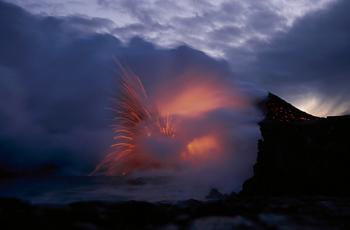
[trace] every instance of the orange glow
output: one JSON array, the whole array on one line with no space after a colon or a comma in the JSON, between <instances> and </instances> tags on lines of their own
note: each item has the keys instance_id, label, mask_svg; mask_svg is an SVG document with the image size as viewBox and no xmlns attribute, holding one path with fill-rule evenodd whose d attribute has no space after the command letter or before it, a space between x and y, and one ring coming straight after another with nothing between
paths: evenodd
<instances>
[{"instance_id":1,"label":"orange glow","mask_svg":"<svg viewBox=\"0 0 350 230\"><path fill-rule=\"evenodd\" d=\"M192 74L183 75L183 81L179 83L177 82L172 82L168 88L162 90L156 98L157 105L161 114L166 114L188 116L194 117L219 108L236 107L241 106L245 103L243 100L224 84L213 81L200 79L203 78L207 78L207 76L199 74L196 75ZM182 83L186 81L186 85Z\"/></svg>"},{"instance_id":2,"label":"orange glow","mask_svg":"<svg viewBox=\"0 0 350 230\"><path fill-rule=\"evenodd\" d=\"M217 82L218 77L214 75L195 73L186 74L168 82L168 86L163 84L161 89L157 90L153 97L149 97L139 77L130 70L120 66L123 73L120 84L120 96L116 101L115 112L114 139L115 143L111 145L112 152L105 157L96 167L92 174L117 175L126 175L138 170L167 169L176 167L178 163L189 163L193 165L200 165L205 162L210 162L221 157L223 151L218 135L213 135L211 131L204 133L191 133L191 127L180 126L187 123L175 122L175 119L190 120L211 111L222 108L236 108L245 104L244 100L224 81ZM164 159L163 155L169 157Z\"/></svg>"},{"instance_id":3,"label":"orange glow","mask_svg":"<svg viewBox=\"0 0 350 230\"><path fill-rule=\"evenodd\" d=\"M206 160L215 158L217 155L221 150L220 144L217 138L213 135L206 135L201 137L195 138L188 143L186 147L186 151L182 153L181 157L182 157L183 160Z\"/></svg>"},{"instance_id":4,"label":"orange glow","mask_svg":"<svg viewBox=\"0 0 350 230\"><path fill-rule=\"evenodd\" d=\"M227 104L227 101L223 98L216 92L212 90L207 86L199 86L192 88L186 89L178 94L173 100L168 103L162 103L160 106L160 110L162 114L165 113L180 115L190 116L194 116L210 111Z\"/></svg>"}]
</instances>

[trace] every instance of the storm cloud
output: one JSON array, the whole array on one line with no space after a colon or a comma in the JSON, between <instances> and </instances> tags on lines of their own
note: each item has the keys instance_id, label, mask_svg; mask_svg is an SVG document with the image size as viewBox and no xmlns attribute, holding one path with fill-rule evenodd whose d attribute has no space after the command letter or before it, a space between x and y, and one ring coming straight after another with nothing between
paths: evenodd
<instances>
[{"instance_id":1,"label":"storm cloud","mask_svg":"<svg viewBox=\"0 0 350 230\"><path fill-rule=\"evenodd\" d=\"M179 0L175 1L169 0L70 0L57 1L36 0L11 0L10 2L17 4L36 14L40 14L57 16L84 15L91 18L104 18L110 21L108 26L100 27L97 31L107 31L123 41L127 41L134 36L139 36L148 41L167 48L185 44L205 52L211 56L227 58L230 51L238 47L249 48L257 41L269 41L282 31L288 31L297 19L309 14L323 9L336 0L305 0L283 1L268 0L264 1L254 0L217 0L213 1L205 0ZM231 60L235 65L235 60Z\"/></svg>"}]
</instances>

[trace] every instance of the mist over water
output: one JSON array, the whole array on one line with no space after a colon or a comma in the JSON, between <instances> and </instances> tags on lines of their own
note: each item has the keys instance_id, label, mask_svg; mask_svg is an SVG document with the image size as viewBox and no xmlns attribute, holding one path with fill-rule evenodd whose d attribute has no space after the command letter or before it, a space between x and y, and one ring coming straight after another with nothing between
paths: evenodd
<instances>
[{"instance_id":1,"label":"mist over water","mask_svg":"<svg viewBox=\"0 0 350 230\"><path fill-rule=\"evenodd\" d=\"M185 200L190 198L203 200L208 192L205 187L197 183L195 187L185 182L170 180L169 176L159 176L137 178L135 177L124 178L120 177L105 177L101 176L97 177L78 176L70 177L34 178L26 178L2 181L0 184L0 197L15 197L27 200L33 203L49 204L58 204L75 202L80 201L110 201L115 202L132 200L156 202L163 201L171 202Z\"/></svg>"}]
</instances>

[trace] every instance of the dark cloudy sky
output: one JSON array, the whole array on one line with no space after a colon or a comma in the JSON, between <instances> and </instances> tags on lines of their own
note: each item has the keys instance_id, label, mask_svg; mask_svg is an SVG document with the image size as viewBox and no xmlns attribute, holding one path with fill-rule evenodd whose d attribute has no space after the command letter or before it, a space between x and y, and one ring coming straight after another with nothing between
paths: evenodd
<instances>
[{"instance_id":1,"label":"dark cloudy sky","mask_svg":"<svg viewBox=\"0 0 350 230\"><path fill-rule=\"evenodd\" d=\"M216 57L222 57L229 58L230 50L240 47L248 48L256 41L269 41L282 31L287 32L297 20L313 13L329 8L333 0L297 0L293 1L279 0L270 0L266 1L252 0L241 1L237 0L181 0L177 1L167 0L42 0L9 0L7 1L18 5L33 13L38 14L56 16L62 16L77 15L81 17L99 20L99 24L95 29L99 32L108 32L125 41L134 36L140 36L153 43L167 47L175 46L184 43Z\"/></svg>"},{"instance_id":2,"label":"dark cloudy sky","mask_svg":"<svg viewBox=\"0 0 350 230\"><path fill-rule=\"evenodd\" d=\"M184 0L180 1L162 0L0 0L0 167L39 165L56 159L55 163L65 167L67 171L80 171L76 163L84 157L90 160L79 166L84 170L95 164L102 157L95 153L104 153L110 141L110 118L106 109L110 104L109 97L113 96L115 82L115 67L112 57L118 57L127 63L138 73L146 78L161 80L164 76L173 77L188 66L220 72L242 82L247 82L259 89L273 91L306 111L322 116L350 113L350 1L346 0L248 0L244 1L232 0Z\"/></svg>"},{"instance_id":3,"label":"dark cloudy sky","mask_svg":"<svg viewBox=\"0 0 350 230\"><path fill-rule=\"evenodd\" d=\"M268 90L274 91L292 102L299 107L312 113L323 116L341 114L349 110L349 76L349 18L348 14L349 4L347 0L270 0L266 1L252 0L245 1L235 0L184 0L178 1L163 0L7 0L35 14L64 18L73 16L80 29L111 34L121 41L126 42L136 35L155 45L165 48L172 48L182 44L204 52L212 57L226 60L237 78L257 83Z\"/></svg>"}]
</instances>

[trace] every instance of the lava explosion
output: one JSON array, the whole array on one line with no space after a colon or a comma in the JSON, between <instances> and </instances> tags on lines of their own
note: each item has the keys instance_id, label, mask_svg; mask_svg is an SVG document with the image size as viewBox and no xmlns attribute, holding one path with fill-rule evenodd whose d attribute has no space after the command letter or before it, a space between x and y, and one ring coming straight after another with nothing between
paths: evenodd
<instances>
[{"instance_id":1,"label":"lava explosion","mask_svg":"<svg viewBox=\"0 0 350 230\"><path fill-rule=\"evenodd\" d=\"M144 169L160 167L162 165L155 159L153 159L145 154L138 147L138 141L142 135L150 136L157 132L161 135L167 138L173 138L175 135L174 129L172 125L170 116L161 116L156 107L152 105L148 97L145 89L139 77L131 71L120 65L122 72L120 84L120 95L117 99L115 122L114 131L115 135L113 139L117 142L111 146L114 151L108 155L106 157L96 168L92 174L93 174L103 171L105 175L124 175L136 169Z\"/></svg>"},{"instance_id":2,"label":"lava explosion","mask_svg":"<svg viewBox=\"0 0 350 230\"><path fill-rule=\"evenodd\" d=\"M197 169L209 168L231 159L235 149L239 149L234 143L232 136L232 117L237 116L232 112L246 107L247 102L228 81L220 80L212 73L200 73L196 71L188 71L175 79L167 80L161 84L149 95L139 77L129 69L120 65L121 73L119 95L116 99L115 112L115 123L113 127L115 143L111 146L112 152L107 155L91 174L96 175L100 174L110 176L125 175L135 172L161 170L174 170L181 171L188 168Z\"/></svg>"}]
</instances>

